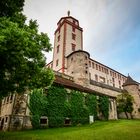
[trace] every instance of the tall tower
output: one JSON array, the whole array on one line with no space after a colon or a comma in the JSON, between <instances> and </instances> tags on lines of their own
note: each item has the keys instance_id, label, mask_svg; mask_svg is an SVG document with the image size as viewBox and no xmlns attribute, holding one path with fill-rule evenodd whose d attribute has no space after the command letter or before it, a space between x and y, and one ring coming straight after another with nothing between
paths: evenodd
<instances>
[{"instance_id":1,"label":"tall tower","mask_svg":"<svg viewBox=\"0 0 140 140\"><path fill-rule=\"evenodd\" d=\"M54 34L55 35L54 42L53 59L53 70L60 72L65 73L67 69L67 64L66 57L74 51L81 50L83 50L83 36L82 34L83 30L79 25L79 21L71 16L70 15L70 11L68 11L68 16L64 17L61 18L57 24L57 28Z\"/></svg>"}]
</instances>

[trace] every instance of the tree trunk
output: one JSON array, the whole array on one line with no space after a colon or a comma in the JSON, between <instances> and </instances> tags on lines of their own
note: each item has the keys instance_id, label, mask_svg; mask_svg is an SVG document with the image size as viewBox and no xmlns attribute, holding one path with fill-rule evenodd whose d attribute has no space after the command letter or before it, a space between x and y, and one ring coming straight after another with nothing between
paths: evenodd
<instances>
[{"instance_id":1,"label":"tree trunk","mask_svg":"<svg viewBox=\"0 0 140 140\"><path fill-rule=\"evenodd\" d=\"M128 117L129 119L127 112L125 112L125 114L128 120Z\"/></svg>"},{"instance_id":2,"label":"tree trunk","mask_svg":"<svg viewBox=\"0 0 140 140\"><path fill-rule=\"evenodd\" d=\"M131 119L133 119L133 117L132 113L130 113Z\"/></svg>"}]
</instances>

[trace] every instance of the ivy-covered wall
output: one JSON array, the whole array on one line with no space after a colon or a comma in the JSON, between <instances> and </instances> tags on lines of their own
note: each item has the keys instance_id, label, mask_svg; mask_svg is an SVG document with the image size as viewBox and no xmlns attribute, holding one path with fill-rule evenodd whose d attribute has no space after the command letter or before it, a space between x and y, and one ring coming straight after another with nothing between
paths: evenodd
<instances>
[{"instance_id":1,"label":"ivy-covered wall","mask_svg":"<svg viewBox=\"0 0 140 140\"><path fill-rule=\"evenodd\" d=\"M65 106L67 92L66 89L60 86L53 86L48 90L47 94L48 108L48 116L47 114L49 121L49 127L59 127L64 125L65 113L65 108L64 104Z\"/></svg>"},{"instance_id":2,"label":"ivy-covered wall","mask_svg":"<svg viewBox=\"0 0 140 140\"><path fill-rule=\"evenodd\" d=\"M48 117L48 123L49 127L59 127L64 126L66 117L68 119L69 119L71 125L75 125L88 123L89 121L89 115L94 115L94 118L97 119L98 114L102 114L105 119L108 119L109 113L109 100L107 96L100 96L98 100L97 97L93 92L93 94L83 93L79 91L71 90L69 90L69 91L62 86L58 85L54 85L49 88L45 94L45 96L43 95L40 89L35 91L30 94L30 100L29 107L31 111L32 119L32 124L34 128L39 128L40 126L39 121L41 116L45 116L44 115Z\"/></svg>"}]
</instances>

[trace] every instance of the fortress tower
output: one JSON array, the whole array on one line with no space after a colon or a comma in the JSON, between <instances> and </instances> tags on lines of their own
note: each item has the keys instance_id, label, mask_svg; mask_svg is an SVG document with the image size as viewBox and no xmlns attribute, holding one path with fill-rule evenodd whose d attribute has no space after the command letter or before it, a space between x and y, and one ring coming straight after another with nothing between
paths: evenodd
<instances>
[{"instance_id":1,"label":"fortress tower","mask_svg":"<svg viewBox=\"0 0 140 140\"><path fill-rule=\"evenodd\" d=\"M70 15L70 11L68 11L68 16L64 17L61 18L57 24L57 28L54 34L55 35L54 40L53 60L53 62L52 66L53 70L63 73L65 73L67 69L67 64L66 57L73 52L79 50L83 50L83 38L82 36L83 30L79 25L79 21L71 16Z\"/></svg>"}]
</instances>

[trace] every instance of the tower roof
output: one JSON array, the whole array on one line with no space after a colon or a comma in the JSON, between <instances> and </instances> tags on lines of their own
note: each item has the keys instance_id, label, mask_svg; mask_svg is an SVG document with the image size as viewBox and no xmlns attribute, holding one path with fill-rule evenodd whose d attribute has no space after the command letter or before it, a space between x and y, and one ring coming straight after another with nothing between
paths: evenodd
<instances>
[{"instance_id":1,"label":"tower roof","mask_svg":"<svg viewBox=\"0 0 140 140\"><path fill-rule=\"evenodd\" d=\"M128 75L128 76L124 84L123 85L123 86L132 85L137 85L139 84L135 81Z\"/></svg>"}]
</instances>

